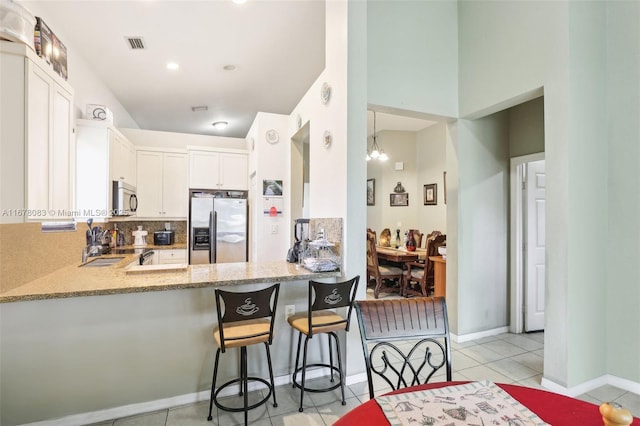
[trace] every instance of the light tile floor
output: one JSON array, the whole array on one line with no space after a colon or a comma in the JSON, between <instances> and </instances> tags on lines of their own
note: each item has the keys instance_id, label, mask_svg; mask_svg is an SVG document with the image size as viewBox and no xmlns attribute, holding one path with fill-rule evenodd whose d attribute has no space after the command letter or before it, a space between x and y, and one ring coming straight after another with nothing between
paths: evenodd
<instances>
[{"instance_id":1,"label":"light tile floor","mask_svg":"<svg viewBox=\"0 0 640 426\"><path fill-rule=\"evenodd\" d=\"M500 335L463 343L452 342L452 354L453 380L487 380L539 388L543 369L543 333L517 334L504 333ZM256 426L318 426L331 425L346 412L369 399L368 391L366 383L359 383L345 388L346 406L341 405L339 389L324 393L306 393L304 399L304 413L298 413L300 392L288 385L275 388L279 407L274 408L271 401L249 412L250 424ZM131 417L116 419L98 424L102 426L191 426L197 425L230 426L243 424L243 414L225 412L214 408L214 417L212 423L206 420L208 412L208 401ZM610 386L602 386L577 398L599 405L605 401L616 401L630 410L635 417L640 417L640 395ZM384 393L386 386L376 385L376 394ZM255 391L251 397L256 398L262 395L262 391ZM240 398L227 398L227 404L235 399L240 403ZM436 380L445 378L441 375Z\"/></svg>"}]
</instances>

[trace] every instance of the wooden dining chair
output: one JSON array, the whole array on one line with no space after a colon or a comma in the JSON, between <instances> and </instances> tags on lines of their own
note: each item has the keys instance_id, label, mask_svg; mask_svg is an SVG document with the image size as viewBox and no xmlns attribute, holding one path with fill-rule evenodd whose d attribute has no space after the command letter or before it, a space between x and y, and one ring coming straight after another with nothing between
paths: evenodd
<instances>
[{"instance_id":1,"label":"wooden dining chair","mask_svg":"<svg viewBox=\"0 0 640 426\"><path fill-rule=\"evenodd\" d=\"M370 283L372 276L375 282L374 297L377 299L382 288L386 291L398 292L402 294L404 291L404 277L403 270L399 267L383 265L379 264L375 241L371 238L367 237L367 284ZM397 287L386 286L384 280L397 280Z\"/></svg>"},{"instance_id":2,"label":"wooden dining chair","mask_svg":"<svg viewBox=\"0 0 640 426\"><path fill-rule=\"evenodd\" d=\"M377 245L377 240L376 231L372 230L371 228L367 228L367 238L372 238Z\"/></svg>"},{"instance_id":3,"label":"wooden dining chair","mask_svg":"<svg viewBox=\"0 0 640 426\"><path fill-rule=\"evenodd\" d=\"M444 369L447 381L452 381L451 354L447 310L444 298L417 297L409 299L366 300L356 301L356 308L366 369L370 399L374 399L373 374L379 376L394 390L405 387L428 383L440 369ZM407 349L405 342L411 342L411 347ZM403 343L397 346L394 342Z\"/></svg>"},{"instance_id":4,"label":"wooden dining chair","mask_svg":"<svg viewBox=\"0 0 640 426\"><path fill-rule=\"evenodd\" d=\"M405 290L403 294L406 296L411 295L427 296L431 294L434 286L434 262L429 260L429 256L438 256L438 248L446 243L446 235L443 235L438 232L439 235L427 239L426 258L422 261L408 262L405 278Z\"/></svg>"}]
</instances>

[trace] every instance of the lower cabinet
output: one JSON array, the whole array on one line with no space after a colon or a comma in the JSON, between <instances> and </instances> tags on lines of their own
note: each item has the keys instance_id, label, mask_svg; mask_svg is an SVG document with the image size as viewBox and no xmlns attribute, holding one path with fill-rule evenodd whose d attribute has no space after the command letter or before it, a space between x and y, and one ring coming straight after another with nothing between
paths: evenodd
<instances>
[{"instance_id":1,"label":"lower cabinet","mask_svg":"<svg viewBox=\"0 0 640 426\"><path fill-rule=\"evenodd\" d=\"M188 214L188 158L186 152L168 152L148 150L137 150L137 189L138 203L137 218L186 218Z\"/></svg>"},{"instance_id":2,"label":"lower cabinet","mask_svg":"<svg viewBox=\"0 0 640 426\"><path fill-rule=\"evenodd\" d=\"M159 264L180 264L187 263L187 256L186 249L173 249L169 250L155 250L154 263Z\"/></svg>"}]
</instances>

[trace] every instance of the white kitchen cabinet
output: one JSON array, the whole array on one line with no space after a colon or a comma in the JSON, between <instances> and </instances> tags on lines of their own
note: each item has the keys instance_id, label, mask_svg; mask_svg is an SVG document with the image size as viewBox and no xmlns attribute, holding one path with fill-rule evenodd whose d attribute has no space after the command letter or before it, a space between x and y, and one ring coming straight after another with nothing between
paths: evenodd
<instances>
[{"instance_id":1,"label":"white kitchen cabinet","mask_svg":"<svg viewBox=\"0 0 640 426\"><path fill-rule=\"evenodd\" d=\"M189 149L189 186L193 189L248 190L248 157L247 153L208 150L200 149Z\"/></svg>"},{"instance_id":2,"label":"white kitchen cabinet","mask_svg":"<svg viewBox=\"0 0 640 426\"><path fill-rule=\"evenodd\" d=\"M186 249L170 249L168 250L156 250L154 260L156 264L187 264L187 256Z\"/></svg>"},{"instance_id":3,"label":"white kitchen cabinet","mask_svg":"<svg viewBox=\"0 0 640 426\"><path fill-rule=\"evenodd\" d=\"M136 187L136 153L134 145L121 134L121 132L111 132L110 139L110 172L111 180L119 180Z\"/></svg>"},{"instance_id":4,"label":"white kitchen cabinet","mask_svg":"<svg viewBox=\"0 0 640 426\"><path fill-rule=\"evenodd\" d=\"M138 205L137 217L142 218L186 218L188 213L188 160L186 152L166 152L154 150L137 150L137 183Z\"/></svg>"},{"instance_id":5,"label":"white kitchen cabinet","mask_svg":"<svg viewBox=\"0 0 640 426\"><path fill-rule=\"evenodd\" d=\"M72 159L74 154L73 145L73 89L47 64L32 51L22 44L0 41L0 84L2 88L0 100L0 141L1 173L0 204L3 214L0 220L4 223L15 223L27 220L41 220L68 219L73 216L73 176Z\"/></svg>"},{"instance_id":6,"label":"white kitchen cabinet","mask_svg":"<svg viewBox=\"0 0 640 426\"><path fill-rule=\"evenodd\" d=\"M103 121L78 119L76 124L76 209L79 217L95 217L106 218L111 216L112 202L112 181L119 180L133 186L136 186L136 159L134 146L114 127L110 123Z\"/></svg>"}]
</instances>

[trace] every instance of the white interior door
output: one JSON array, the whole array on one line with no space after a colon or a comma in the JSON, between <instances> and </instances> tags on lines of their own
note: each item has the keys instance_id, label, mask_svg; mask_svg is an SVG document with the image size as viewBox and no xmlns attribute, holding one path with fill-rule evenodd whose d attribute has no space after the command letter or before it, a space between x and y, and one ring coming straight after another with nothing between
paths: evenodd
<instances>
[{"instance_id":1,"label":"white interior door","mask_svg":"<svg viewBox=\"0 0 640 426\"><path fill-rule=\"evenodd\" d=\"M526 195L523 199L525 204L523 209L524 215L525 244L526 252L524 266L524 304L525 308L524 319L524 331L544 330L545 286L545 169L545 160L526 163Z\"/></svg>"}]
</instances>

